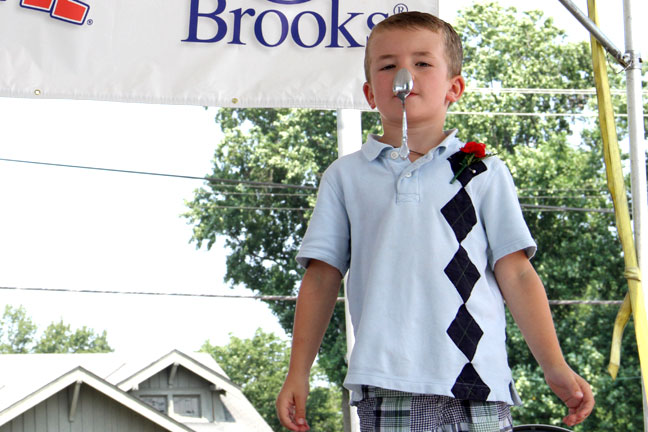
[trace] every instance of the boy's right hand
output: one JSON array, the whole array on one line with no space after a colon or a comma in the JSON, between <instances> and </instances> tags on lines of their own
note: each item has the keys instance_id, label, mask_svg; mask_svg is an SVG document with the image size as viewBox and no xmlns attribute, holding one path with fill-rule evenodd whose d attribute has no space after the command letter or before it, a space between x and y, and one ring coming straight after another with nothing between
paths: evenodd
<instances>
[{"instance_id":1,"label":"boy's right hand","mask_svg":"<svg viewBox=\"0 0 648 432\"><path fill-rule=\"evenodd\" d=\"M552 368L548 368L544 370L545 376L545 380L552 390L565 404L569 409L568 415L564 417L563 422L571 427L582 422L589 416L593 409L595 404L594 397L590 385L581 377L577 374L565 363L562 367Z\"/></svg>"},{"instance_id":2,"label":"boy's right hand","mask_svg":"<svg viewBox=\"0 0 648 432\"><path fill-rule=\"evenodd\" d=\"M283 426L295 432L305 432L311 430L306 420L306 401L308 396L309 390L308 378L304 379L294 379L289 373L276 400L276 407L278 418Z\"/></svg>"}]
</instances>

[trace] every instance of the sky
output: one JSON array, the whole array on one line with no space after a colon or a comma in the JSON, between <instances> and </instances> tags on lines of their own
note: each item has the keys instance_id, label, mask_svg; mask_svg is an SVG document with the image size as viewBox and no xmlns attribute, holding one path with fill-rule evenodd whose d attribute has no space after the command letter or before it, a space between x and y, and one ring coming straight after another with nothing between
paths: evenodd
<instances>
[{"instance_id":1,"label":"sky","mask_svg":"<svg viewBox=\"0 0 648 432\"><path fill-rule=\"evenodd\" d=\"M34 165L0 161L0 288L42 288L84 290L171 292L218 294L252 294L241 286L233 289L223 282L226 252L222 240L210 250L190 244L191 228L181 216L194 190L202 185L201 181ZM0 98L0 158L199 176L209 175L214 149L221 133L214 119L216 108L88 101ZM23 307L42 331L50 323L62 320L75 328L87 326L98 332L106 330L110 345L119 351L160 350L197 350L208 339L214 344L226 344L230 334L243 338L252 337L257 328L287 337L265 305L257 300L189 297L67 293L0 289L0 311L6 304ZM558 1L500 1L520 8L541 8L556 20L558 26L569 30L572 40L587 40L588 35ZM623 51L621 0L599 1L602 30ZM457 9L471 4L469 0L440 1L440 15L451 22ZM639 43L642 52L648 52L648 32L643 28ZM636 16L646 16L644 2L636 1ZM586 1L574 2L586 11Z\"/></svg>"}]
</instances>

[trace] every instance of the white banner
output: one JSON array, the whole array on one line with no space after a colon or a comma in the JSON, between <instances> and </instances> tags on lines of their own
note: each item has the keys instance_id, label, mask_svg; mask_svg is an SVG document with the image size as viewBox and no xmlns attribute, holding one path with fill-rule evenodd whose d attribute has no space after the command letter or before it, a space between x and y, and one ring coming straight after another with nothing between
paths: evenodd
<instances>
[{"instance_id":1,"label":"white banner","mask_svg":"<svg viewBox=\"0 0 648 432\"><path fill-rule=\"evenodd\" d=\"M300 107L330 109L369 109L362 94L364 45L371 28L385 17L404 10L420 10L438 14L438 0L83 0L0 0L0 96L13 97L81 99L228 107Z\"/></svg>"}]
</instances>

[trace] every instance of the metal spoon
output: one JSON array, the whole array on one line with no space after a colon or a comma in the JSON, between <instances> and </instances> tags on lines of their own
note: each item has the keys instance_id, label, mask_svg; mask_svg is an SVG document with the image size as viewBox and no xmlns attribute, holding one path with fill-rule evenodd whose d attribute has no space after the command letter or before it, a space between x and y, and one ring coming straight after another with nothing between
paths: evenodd
<instances>
[{"instance_id":1,"label":"metal spoon","mask_svg":"<svg viewBox=\"0 0 648 432\"><path fill-rule=\"evenodd\" d=\"M413 79L410 72L406 68L402 68L397 73L393 82L393 93L401 100L403 108L402 131L402 142L399 150L399 154L402 159L407 159L409 155L409 150L407 144L407 122L405 104L405 100L410 93L413 87Z\"/></svg>"}]
</instances>

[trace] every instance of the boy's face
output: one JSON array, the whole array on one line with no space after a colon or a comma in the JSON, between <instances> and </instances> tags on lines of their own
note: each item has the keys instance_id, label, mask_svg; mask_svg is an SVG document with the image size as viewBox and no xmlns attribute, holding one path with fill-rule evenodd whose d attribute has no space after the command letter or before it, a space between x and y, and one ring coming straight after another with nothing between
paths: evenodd
<instances>
[{"instance_id":1,"label":"boy's face","mask_svg":"<svg viewBox=\"0 0 648 432\"><path fill-rule=\"evenodd\" d=\"M410 127L438 121L442 127L449 104L458 100L464 88L464 82L460 76L450 77L442 35L426 29L391 29L382 31L374 35L369 54L371 60L369 70L370 82L364 84L363 91L371 108L378 108L383 121L383 127L391 125L400 127L402 119L402 103L393 93L392 87L395 74L402 68L407 68L412 75L414 84L412 91L406 100L408 123Z\"/></svg>"}]
</instances>

